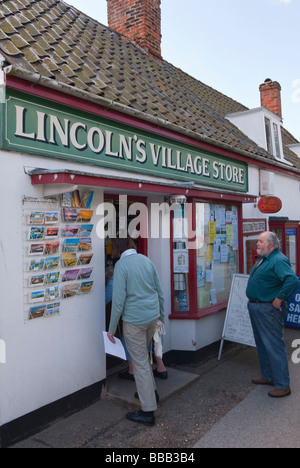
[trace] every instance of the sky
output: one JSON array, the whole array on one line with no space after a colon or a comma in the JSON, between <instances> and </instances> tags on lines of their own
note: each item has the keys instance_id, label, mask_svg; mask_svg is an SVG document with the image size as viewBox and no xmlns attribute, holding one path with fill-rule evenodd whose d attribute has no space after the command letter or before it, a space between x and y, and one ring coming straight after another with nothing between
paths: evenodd
<instances>
[{"instance_id":1,"label":"sky","mask_svg":"<svg viewBox=\"0 0 300 468\"><path fill-rule=\"evenodd\" d=\"M162 56L166 60L197 79L250 108L260 107L259 85L269 78L280 83L281 87L283 122L285 128L300 141L300 45L299 34L300 0L161 0L162 26ZM69 4L107 26L107 0L65 0Z\"/></svg>"}]
</instances>

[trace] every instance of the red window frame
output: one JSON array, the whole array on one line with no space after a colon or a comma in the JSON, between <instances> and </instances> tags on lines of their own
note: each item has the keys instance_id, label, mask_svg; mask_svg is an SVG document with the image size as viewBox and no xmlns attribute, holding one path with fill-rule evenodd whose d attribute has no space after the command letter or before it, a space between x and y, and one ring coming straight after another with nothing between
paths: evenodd
<instances>
[{"instance_id":1,"label":"red window frame","mask_svg":"<svg viewBox=\"0 0 300 468\"><path fill-rule=\"evenodd\" d=\"M282 242L281 249L283 254L286 255L287 253L287 247L286 238L288 229L296 229L296 276L300 276L300 221L269 221L269 228L271 232L274 229L282 229Z\"/></svg>"},{"instance_id":2,"label":"red window frame","mask_svg":"<svg viewBox=\"0 0 300 468\"><path fill-rule=\"evenodd\" d=\"M170 243L171 283L171 291L172 295L171 304L171 313L168 318L171 320L196 320L204 318L220 312L226 309L228 301L220 303L200 309L198 308L197 293L197 274L196 251L195 249L189 249L189 289L188 293L190 306L188 311L174 311L174 297L175 293L174 288L174 279L173 270L174 266L173 253L173 223L171 217L170 228ZM243 255L243 243L242 222L243 218L242 207L242 203L238 202L235 200L219 200L217 204L230 205L235 205L238 209L238 240L239 244L238 255L238 273L242 272L244 260ZM193 232L195 232L196 226L196 203L216 203L215 199L192 198L187 200L188 203L192 203L192 226Z\"/></svg>"}]
</instances>

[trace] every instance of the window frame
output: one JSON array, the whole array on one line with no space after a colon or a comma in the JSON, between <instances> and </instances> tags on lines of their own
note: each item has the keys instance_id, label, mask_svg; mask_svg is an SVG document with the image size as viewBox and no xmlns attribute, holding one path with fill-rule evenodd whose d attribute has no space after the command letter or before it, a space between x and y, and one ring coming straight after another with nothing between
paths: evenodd
<instances>
[{"instance_id":1,"label":"window frame","mask_svg":"<svg viewBox=\"0 0 300 468\"><path fill-rule=\"evenodd\" d=\"M282 142L281 127L280 123L275 121L272 117L264 113L264 126L265 132L266 150L275 157L278 161L283 161L284 159L283 147ZM275 132L275 126L277 130L277 137L276 139ZM268 131L271 133L268 135Z\"/></svg>"},{"instance_id":2,"label":"window frame","mask_svg":"<svg viewBox=\"0 0 300 468\"><path fill-rule=\"evenodd\" d=\"M169 317L170 320L198 320L215 314L227 309L228 300L223 302L200 309L198 308L197 291L197 258L195 249L189 249L189 285L188 290L189 310L185 311L175 311L174 302L175 293L174 286L174 276L173 241L173 213L171 213L170 228L170 256L171 278L171 313ZM220 200L197 197L186 200L188 203L192 203L192 229L194 233L196 230L196 203L228 205L233 205L237 207L238 213L238 254L237 273L243 272L243 266L244 262L243 255L243 245L242 222L243 218L242 207L242 202L234 200ZM189 238L189 242L193 241Z\"/></svg>"}]
</instances>

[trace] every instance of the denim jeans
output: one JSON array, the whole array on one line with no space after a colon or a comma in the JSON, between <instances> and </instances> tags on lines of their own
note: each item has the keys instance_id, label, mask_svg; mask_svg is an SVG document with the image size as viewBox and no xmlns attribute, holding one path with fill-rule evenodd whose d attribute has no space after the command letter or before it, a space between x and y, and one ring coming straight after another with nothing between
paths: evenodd
<instances>
[{"instance_id":1,"label":"denim jeans","mask_svg":"<svg viewBox=\"0 0 300 468\"><path fill-rule=\"evenodd\" d=\"M271 303L254 303L248 302L248 308L255 338L260 365L263 378L268 381L274 381L275 387L281 389L285 389L289 387L290 381L288 365L288 361L284 339L284 319L287 313L287 305L283 302L281 310L274 308Z\"/></svg>"}]
</instances>

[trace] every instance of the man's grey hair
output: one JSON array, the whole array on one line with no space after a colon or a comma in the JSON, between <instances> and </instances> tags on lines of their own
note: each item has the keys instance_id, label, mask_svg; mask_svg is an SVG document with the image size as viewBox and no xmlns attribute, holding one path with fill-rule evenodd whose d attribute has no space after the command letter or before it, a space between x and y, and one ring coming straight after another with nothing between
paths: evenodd
<instances>
[{"instance_id":1,"label":"man's grey hair","mask_svg":"<svg viewBox=\"0 0 300 468\"><path fill-rule=\"evenodd\" d=\"M274 249L279 249L281 248L280 241L277 235L273 232L268 232L268 235L267 239L268 243L273 243Z\"/></svg>"}]
</instances>

